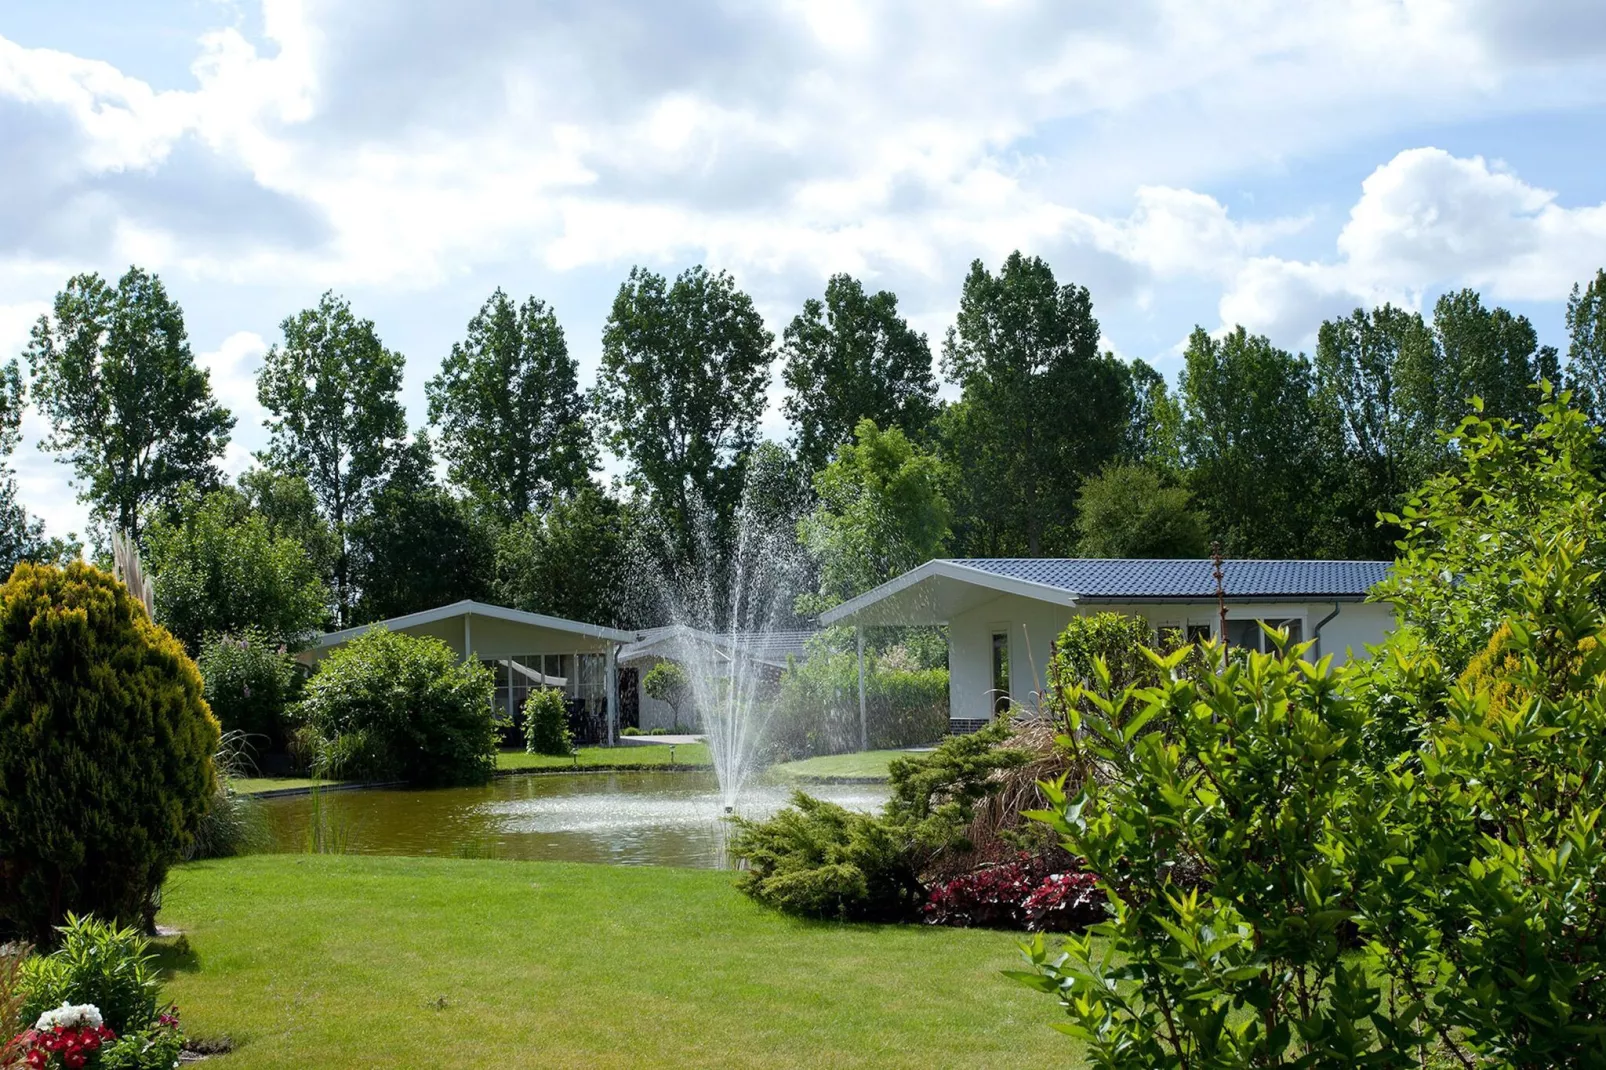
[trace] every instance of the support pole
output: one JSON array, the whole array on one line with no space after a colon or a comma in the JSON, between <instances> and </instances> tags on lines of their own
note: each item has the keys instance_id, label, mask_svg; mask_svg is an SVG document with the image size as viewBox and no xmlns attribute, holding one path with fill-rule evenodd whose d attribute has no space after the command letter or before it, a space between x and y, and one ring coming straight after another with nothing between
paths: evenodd
<instances>
[{"instance_id":1,"label":"support pole","mask_svg":"<svg viewBox=\"0 0 1606 1070\"><path fill-rule=\"evenodd\" d=\"M611 746L617 743L620 699L618 685L617 655L619 644L610 642L606 652L605 685L608 731L608 744Z\"/></svg>"},{"instance_id":2,"label":"support pole","mask_svg":"<svg viewBox=\"0 0 1606 1070\"><path fill-rule=\"evenodd\" d=\"M465 613L463 620L463 659L466 662L473 658L472 647L471 620L471 614Z\"/></svg>"},{"instance_id":3,"label":"support pole","mask_svg":"<svg viewBox=\"0 0 1606 1070\"><path fill-rule=\"evenodd\" d=\"M864 651L864 632L862 626L856 626L856 634L860 736L861 751L868 751L867 714Z\"/></svg>"}]
</instances>

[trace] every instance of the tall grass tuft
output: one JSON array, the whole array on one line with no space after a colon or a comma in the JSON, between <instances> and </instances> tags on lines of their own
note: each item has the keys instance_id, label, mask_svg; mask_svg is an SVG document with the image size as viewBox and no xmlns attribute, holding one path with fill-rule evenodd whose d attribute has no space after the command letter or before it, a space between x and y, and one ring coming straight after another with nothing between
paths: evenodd
<instances>
[{"instance_id":1,"label":"tall grass tuft","mask_svg":"<svg viewBox=\"0 0 1606 1070\"><path fill-rule=\"evenodd\" d=\"M325 805L324 792L314 787L309 793L309 808L304 853L317 854L351 854L351 826L350 818Z\"/></svg>"},{"instance_id":2,"label":"tall grass tuft","mask_svg":"<svg viewBox=\"0 0 1606 1070\"><path fill-rule=\"evenodd\" d=\"M270 840L266 815L257 799L238 793L233 786L234 781L250 772L253 765L250 745L244 732L232 731L223 734L214 757L218 786L210 808L197 828L194 840L185 856L187 860L229 857L266 850Z\"/></svg>"},{"instance_id":3,"label":"tall grass tuft","mask_svg":"<svg viewBox=\"0 0 1606 1070\"><path fill-rule=\"evenodd\" d=\"M23 1016L24 993L23 986L23 965L32 952L27 944L0 944L0 1070L10 1070L22 1067L23 1049L17 1039L20 1033L31 1024Z\"/></svg>"}]
</instances>

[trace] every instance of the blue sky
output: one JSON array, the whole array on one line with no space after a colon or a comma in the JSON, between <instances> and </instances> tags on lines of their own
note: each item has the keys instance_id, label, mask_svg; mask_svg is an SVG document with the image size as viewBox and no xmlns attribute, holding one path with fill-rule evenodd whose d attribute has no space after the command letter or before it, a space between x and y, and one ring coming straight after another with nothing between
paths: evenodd
<instances>
[{"instance_id":1,"label":"blue sky","mask_svg":"<svg viewBox=\"0 0 1606 1070\"><path fill-rule=\"evenodd\" d=\"M834 270L895 291L909 317L938 344L971 258L995 263L1016 247L1045 256L1061 277L1090 287L1108 346L1174 373L1185 334L1240 323L1291 348L1308 348L1321 318L1385 300L1424 307L1445 289L1467 285L1532 317L1546 341L1562 345L1562 305L1570 285L1606 264L1606 7L1595 0L1309 0L1157 0L1071 4L1025 0L682 0L550 0L540 3L306 0L0 3L0 360L22 351L28 327L71 273L139 265L158 271L186 310L194 350L241 421L227 464L237 472L263 442L251 377L282 319L336 288L409 360L405 399L415 425L424 419L423 385L479 303L497 286L553 303L589 383L609 302L633 263L670 273L699 262L734 272L776 332ZM84 525L66 471L34 448L43 428L31 415L16 463L26 504L59 532ZM784 438L777 385L767 431Z\"/></svg>"}]
</instances>

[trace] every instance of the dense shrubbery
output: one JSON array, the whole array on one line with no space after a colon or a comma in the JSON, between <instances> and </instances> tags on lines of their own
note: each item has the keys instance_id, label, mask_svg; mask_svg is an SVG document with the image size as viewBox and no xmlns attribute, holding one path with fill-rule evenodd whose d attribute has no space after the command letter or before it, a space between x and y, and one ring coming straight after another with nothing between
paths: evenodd
<instances>
[{"instance_id":1,"label":"dense shrubbery","mask_svg":"<svg viewBox=\"0 0 1606 1070\"><path fill-rule=\"evenodd\" d=\"M493 772L501 722L493 706L494 674L477 662L462 663L447 645L436 639L415 637L376 627L330 653L310 680L292 714L310 729L313 772L318 775L377 780L400 780L423 785L485 783Z\"/></svg>"},{"instance_id":2,"label":"dense shrubbery","mask_svg":"<svg viewBox=\"0 0 1606 1070\"><path fill-rule=\"evenodd\" d=\"M128 923L149 922L154 897L170 865L181 859L212 799L217 784L213 758L220 732L202 697L202 683L194 664L173 637L153 623L121 584L91 566L76 562L63 569L22 564L0 591L0 929L47 944L70 909Z\"/></svg>"},{"instance_id":3,"label":"dense shrubbery","mask_svg":"<svg viewBox=\"0 0 1606 1070\"><path fill-rule=\"evenodd\" d=\"M159 1008L160 979L144 938L132 929L115 927L90 918L70 917L60 933L60 947L49 955L23 959L16 980L16 994L21 997L17 1021L26 1028L36 1025L42 1015L64 1005L93 1007L115 1038L91 1041L91 1064L104 1070L167 1070L176 1065L184 1041L174 1013ZM43 1052L53 1048L49 1035L19 1038L18 1049L34 1046ZM85 1065L65 1056L62 1061L39 1065Z\"/></svg>"},{"instance_id":4,"label":"dense shrubbery","mask_svg":"<svg viewBox=\"0 0 1606 1070\"><path fill-rule=\"evenodd\" d=\"M524 722L523 727L528 753L565 756L573 751L573 739L569 728L567 703L563 692L553 688L535 688L530 692L523 707Z\"/></svg>"},{"instance_id":5,"label":"dense shrubbery","mask_svg":"<svg viewBox=\"0 0 1606 1070\"><path fill-rule=\"evenodd\" d=\"M204 685L204 697L225 732L242 732L254 745L276 750L285 744L285 711L298 694L300 677L288 652L265 633L253 627L237 636L219 635L205 642L197 662Z\"/></svg>"},{"instance_id":6,"label":"dense shrubbery","mask_svg":"<svg viewBox=\"0 0 1606 1070\"><path fill-rule=\"evenodd\" d=\"M766 729L765 744L779 761L859 748L858 662L854 651L835 651L821 644L812 649L807 660L792 663L782 676ZM869 749L887 749L930 744L948 731L948 671L942 668L921 668L895 648L886 655L866 658L866 716Z\"/></svg>"},{"instance_id":7,"label":"dense shrubbery","mask_svg":"<svg viewBox=\"0 0 1606 1070\"><path fill-rule=\"evenodd\" d=\"M891 766L892 797L881 816L859 813L798 793L791 807L760 823L737 818L730 852L747 864L739 879L739 888L756 899L783 911L804 916L883 921L915 919L926 897L921 873L941 851L965 848L964 831L995 772L1025 760L1020 753L1001 746L1008 727L1001 721L980 734L949 739L929 756L895 759Z\"/></svg>"},{"instance_id":8,"label":"dense shrubbery","mask_svg":"<svg viewBox=\"0 0 1606 1070\"><path fill-rule=\"evenodd\" d=\"M1435 481L1403 511L1404 551L1390 591L1406 623L1373 660L1336 673L1286 652L1255 654L1199 679L1180 672L1182 653L1161 659L1158 687L1072 691L1073 745L1097 771L1072 795L1056 792L1047 819L1098 878L1114 907L1113 920L1066 942L1064 956L1034 943L1028 982L1060 996L1095 1062L1107 1067L1288 1065L1599 1066L1606 1062L1606 904L1595 892L1606 880L1606 839L1597 821L1606 801L1606 621L1599 604L1603 491L1593 472L1597 437L1577 413L1547 404L1535 429L1471 419L1458 435L1464 471ZM1480 649L1490 654L1458 683L1461 668ZM1545 514L1521 517L1511 504L1526 500Z\"/></svg>"}]
</instances>

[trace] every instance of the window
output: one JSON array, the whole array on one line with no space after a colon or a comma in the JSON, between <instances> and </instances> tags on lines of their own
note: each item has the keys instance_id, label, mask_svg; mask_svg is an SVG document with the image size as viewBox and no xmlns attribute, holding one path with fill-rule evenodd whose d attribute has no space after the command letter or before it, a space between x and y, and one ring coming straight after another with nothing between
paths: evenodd
<instances>
[{"instance_id":1,"label":"window","mask_svg":"<svg viewBox=\"0 0 1606 1070\"><path fill-rule=\"evenodd\" d=\"M1010 700L1009 636L1007 632L993 632L992 637L992 677L993 715L997 716L1007 711Z\"/></svg>"},{"instance_id":2,"label":"window","mask_svg":"<svg viewBox=\"0 0 1606 1070\"><path fill-rule=\"evenodd\" d=\"M1186 630L1186 640L1190 643L1203 643L1209 641L1212 637L1212 630L1209 624L1189 624Z\"/></svg>"},{"instance_id":3,"label":"window","mask_svg":"<svg viewBox=\"0 0 1606 1070\"><path fill-rule=\"evenodd\" d=\"M1227 638L1230 646L1264 652L1275 649L1274 643L1265 633L1261 626L1284 629L1288 632L1290 644L1302 642L1302 620L1298 618L1277 618L1247 619L1231 619L1227 621Z\"/></svg>"}]
</instances>

